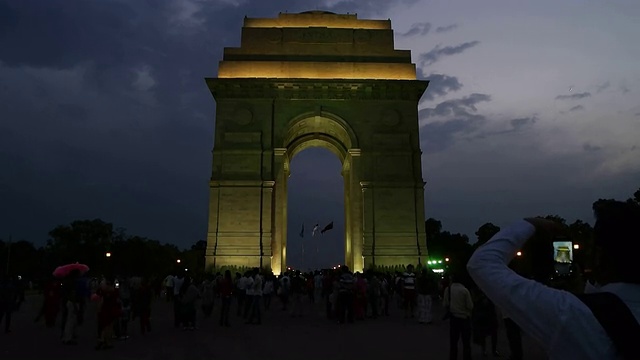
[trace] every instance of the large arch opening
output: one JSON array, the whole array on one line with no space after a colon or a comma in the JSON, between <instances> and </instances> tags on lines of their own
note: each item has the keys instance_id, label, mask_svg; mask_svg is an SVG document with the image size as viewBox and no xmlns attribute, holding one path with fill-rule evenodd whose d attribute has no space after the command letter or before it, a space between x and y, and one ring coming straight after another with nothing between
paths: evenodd
<instances>
[{"instance_id":1,"label":"large arch opening","mask_svg":"<svg viewBox=\"0 0 640 360\"><path fill-rule=\"evenodd\" d=\"M281 219L276 218L276 224L281 224L285 230L275 236L274 248L280 257L272 260L272 267L275 272L291 266L303 266L304 270L311 267L329 265L328 262L340 259L339 263L344 263L350 266L354 265L354 256L361 258L361 250L357 250L358 256L354 252L353 235L362 224L353 222L353 211L360 211L359 203L351 201L351 195L355 178L352 169L354 151L359 155L355 133L344 120L330 113L321 112L310 114L303 114L290 121L282 141L282 174L276 182L277 192L276 207L282 207ZM308 148L311 153L319 151L311 148L323 148L330 151L339 160L339 164L329 165L339 167L338 177L332 178L331 182L342 181L333 194L338 195L342 189L342 213L335 211L331 236L339 239L332 244L343 244L343 256L335 257L331 249L326 249L326 257L320 257L318 264L307 262L307 257L311 256L307 249L311 249L320 256L321 246L314 241L322 241L321 237L311 237L313 228L317 223L321 229L333 220L323 223L321 217L333 217L329 214L317 215L318 220L297 218L289 219L289 182L292 171L292 160ZM336 208L336 198L332 198L326 208L327 213ZM309 222L305 227L304 238L300 237L303 222ZM302 251L303 240L307 241L303 260ZM288 262L290 251L293 259L300 261ZM293 182L295 194L296 186L304 186ZM305 162L303 153L301 162ZM294 242L289 246L289 240ZM301 174L301 181L305 181Z\"/></svg>"},{"instance_id":2,"label":"large arch opening","mask_svg":"<svg viewBox=\"0 0 640 360\"><path fill-rule=\"evenodd\" d=\"M309 141L307 146L295 154L289 165L289 177L287 181L288 198L287 213L287 241L288 267L305 271L314 269L329 268L345 262L345 217L344 180L341 175L343 164L335 154L319 142ZM322 234L321 229L333 222L333 228ZM314 230L315 225L319 227Z\"/></svg>"}]
</instances>

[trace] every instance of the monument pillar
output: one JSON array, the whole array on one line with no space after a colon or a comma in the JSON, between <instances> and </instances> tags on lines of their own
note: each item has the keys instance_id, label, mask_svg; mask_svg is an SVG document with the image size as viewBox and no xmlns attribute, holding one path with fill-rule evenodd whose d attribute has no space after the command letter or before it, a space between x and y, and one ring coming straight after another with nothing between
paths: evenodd
<instances>
[{"instance_id":1,"label":"monument pillar","mask_svg":"<svg viewBox=\"0 0 640 360\"><path fill-rule=\"evenodd\" d=\"M286 149L277 147L274 151L274 158L273 165L276 178L274 186L274 198L272 211L273 215L273 226L272 231L273 237L272 241L271 262L272 270L276 275L286 271L287 215L287 183L289 172L287 153Z\"/></svg>"}]
</instances>

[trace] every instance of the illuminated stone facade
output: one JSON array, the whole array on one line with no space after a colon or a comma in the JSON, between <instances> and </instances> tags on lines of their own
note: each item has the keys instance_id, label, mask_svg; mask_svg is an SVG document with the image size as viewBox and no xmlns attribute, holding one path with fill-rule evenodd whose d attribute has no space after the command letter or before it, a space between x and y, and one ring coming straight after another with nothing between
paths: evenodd
<instances>
[{"instance_id":1,"label":"illuminated stone facade","mask_svg":"<svg viewBox=\"0 0 640 360\"><path fill-rule=\"evenodd\" d=\"M309 147L320 146L331 150L343 163L345 218L345 263L358 272L371 265L417 264L420 258L426 258L426 242L424 230L424 200L417 104L429 82L416 80L416 67L411 61L410 51L394 49L393 31L389 20L359 20L356 15L309 12L298 14L281 14L275 19L245 19L240 48L225 48L217 78L205 79L217 104L209 210L207 266L221 267L230 265L271 267L277 275L287 266L287 182L290 162L297 153Z\"/></svg>"}]
</instances>

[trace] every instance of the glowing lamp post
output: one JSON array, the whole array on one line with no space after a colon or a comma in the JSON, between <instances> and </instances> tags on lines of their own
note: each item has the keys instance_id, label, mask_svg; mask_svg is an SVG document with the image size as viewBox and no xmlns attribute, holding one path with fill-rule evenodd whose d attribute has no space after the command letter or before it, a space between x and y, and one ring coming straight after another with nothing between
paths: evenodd
<instances>
[{"instance_id":1,"label":"glowing lamp post","mask_svg":"<svg viewBox=\"0 0 640 360\"><path fill-rule=\"evenodd\" d=\"M105 255L105 257L110 258L112 254L110 253L112 252L106 252Z\"/></svg>"},{"instance_id":2,"label":"glowing lamp post","mask_svg":"<svg viewBox=\"0 0 640 360\"><path fill-rule=\"evenodd\" d=\"M179 260L178 258L176 261L177 264L180 264L181 262L180 258Z\"/></svg>"},{"instance_id":3,"label":"glowing lamp post","mask_svg":"<svg viewBox=\"0 0 640 360\"><path fill-rule=\"evenodd\" d=\"M522 252L520 251L519 250L516 254L516 256L521 257L522 256Z\"/></svg>"},{"instance_id":4,"label":"glowing lamp post","mask_svg":"<svg viewBox=\"0 0 640 360\"><path fill-rule=\"evenodd\" d=\"M580 245L578 244L574 244L573 247L573 249L578 250L580 249Z\"/></svg>"}]
</instances>

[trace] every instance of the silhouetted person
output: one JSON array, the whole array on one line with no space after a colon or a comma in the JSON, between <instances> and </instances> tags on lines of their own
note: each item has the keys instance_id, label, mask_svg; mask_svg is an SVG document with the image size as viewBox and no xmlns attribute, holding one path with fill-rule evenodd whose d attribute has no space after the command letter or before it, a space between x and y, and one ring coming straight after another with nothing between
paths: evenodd
<instances>
[{"instance_id":1,"label":"silhouetted person","mask_svg":"<svg viewBox=\"0 0 640 360\"><path fill-rule=\"evenodd\" d=\"M6 275L2 275L0 279L0 324L4 319L5 325L5 333L11 333L11 326L12 314L16 308L18 301L18 296L16 284L10 277Z\"/></svg>"}]
</instances>

